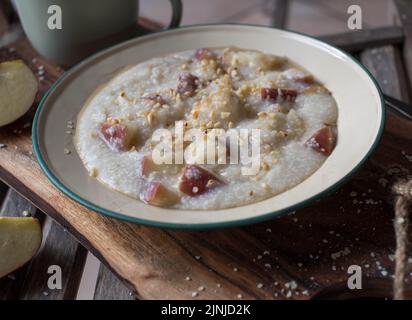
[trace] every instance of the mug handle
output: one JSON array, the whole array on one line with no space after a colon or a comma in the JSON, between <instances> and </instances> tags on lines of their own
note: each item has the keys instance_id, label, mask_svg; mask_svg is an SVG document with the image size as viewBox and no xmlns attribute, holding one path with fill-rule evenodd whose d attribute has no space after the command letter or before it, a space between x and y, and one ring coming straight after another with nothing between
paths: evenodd
<instances>
[{"instance_id":1,"label":"mug handle","mask_svg":"<svg viewBox=\"0 0 412 320\"><path fill-rule=\"evenodd\" d=\"M179 26L181 21L183 9L181 0L170 0L170 1L172 8L172 15L171 20L169 24L166 28L166 29L170 29L175 28Z\"/></svg>"},{"instance_id":2,"label":"mug handle","mask_svg":"<svg viewBox=\"0 0 412 320\"><path fill-rule=\"evenodd\" d=\"M164 27L162 30L172 29L177 27L179 26L181 21L183 8L181 0L170 0L170 1L172 8L172 15L171 20L168 26ZM140 34L142 33L145 34L156 31L157 30L149 29L140 25L137 27Z\"/></svg>"}]
</instances>

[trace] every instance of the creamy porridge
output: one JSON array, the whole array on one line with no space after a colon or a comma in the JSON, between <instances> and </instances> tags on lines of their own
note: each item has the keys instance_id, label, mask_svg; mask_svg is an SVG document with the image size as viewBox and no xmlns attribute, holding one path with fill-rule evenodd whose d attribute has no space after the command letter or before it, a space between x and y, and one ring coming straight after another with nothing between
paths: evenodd
<instances>
[{"instance_id":1,"label":"creamy porridge","mask_svg":"<svg viewBox=\"0 0 412 320\"><path fill-rule=\"evenodd\" d=\"M171 208L190 209L219 209L238 206L266 199L289 189L306 179L320 167L333 150L336 138L337 107L332 94L311 75L285 58L254 51L234 48L219 49L201 49L173 54L153 59L129 68L118 75L91 97L78 117L75 140L76 148L90 175L111 188L152 205ZM230 163L232 149L228 148L224 154L216 152L216 163L205 164L203 153L197 151L202 145L198 140L184 142L175 134L177 123L182 124L183 132L197 127L202 132L204 141L217 130L259 129L259 167L255 174L244 175L242 163ZM160 142L153 139L153 135L159 128L171 132L173 159L177 159L174 147L180 144L189 157L183 157L183 163L161 164L154 160L153 151ZM249 145L251 140L237 142Z\"/></svg>"}]
</instances>

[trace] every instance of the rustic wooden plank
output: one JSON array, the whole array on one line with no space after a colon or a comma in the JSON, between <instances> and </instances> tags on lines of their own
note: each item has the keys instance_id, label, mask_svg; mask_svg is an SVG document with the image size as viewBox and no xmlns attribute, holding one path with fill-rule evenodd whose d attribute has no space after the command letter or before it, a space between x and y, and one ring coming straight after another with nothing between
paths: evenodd
<instances>
[{"instance_id":1,"label":"rustic wooden plank","mask_svg":"<svg viewBox=\"0 0 412 320\"><path fill-rule=\"evenodd\" d=\"M29 299L74 299L76 295L78 286L80 280L85 259L86 250L57 224L48 218L43 230L44 236L43 244L37 256L32 259L29 263L18 270L10 276L0 280L0 297L3 299L14 299L18 298ZM24 216L28 215L35 216L43 223L44 215L36 210L36 207L12 189L9 189L0 211L0 216ZM49 291L46 286L48 277L47 272L47 267L58 262L64 272L65 270L69 276L66 275L67 281L62 283L62 290L52 291L54 293L49 295ZM64 255L60 256L59 250L63 251ZM44 275L39 277L39 273Z\"/></svg>"},{"instance_id":2,"label":"rustic wooden plank","mask_svg":"<svg viewBox=\"0 0 412 320\"><path fill-rule=\"evenodd\" d=\"M8 188L8 190L1 207L0 212L0 216L22 217L28 215L34 216L42 218L33 205L22 197L14 190ZM12 274L4 278L0 279L0 300L8 300L17 299L19 295L20 291L26 275L29 262L17 270ZM6 187L2 182L2 186Z\"/></svg>"},{"instance_id":3,"label":"rustic wooden plank","mask_svg":"<svg viewBox=\"0 0 412 320\"><path fill-rule=\"evenodd\" d=\"M1 207L0 212L0 216L5 216L20 217L29 215L30 216L36 216L36 207L12 189L9 189Z\"/></svg>"},{"instance_id":4,"label":"rustic wooden plank","mask_svg":"<svg viewBox=\"0 0 412 320\"><path fill-rule=\"evenodd\" d=\"M0 204L2 203L7 193L8 189L9 189L7 185L1 181L0 182Z\"/></svg>"},{"instance_id":5,"label":"rustic wooden plank","mask_svg":"<svg viewBox=\"0 0 412 320\"><path fill-rule=\"evenodd\" d=\"M399 49L391 46L383 47L365 50L361 55L361 61L371 72L379 83L383 92L406 102L410 101L407 85L407 77L404 71L401 61L401 55ZM404 296L412 298L412 293L410 285L408 290L407 288ZM392 283L389 288L381 287L376 290L378 292L381 288L385 288L385 290L392 289Z\"/></svg>"},{"instance_id":6,"label":"rustic wooden plank","mask_svg":"<svg viewBox=\"0 0 412 320\"><path fill-rule=\"evenodd\" d=\"M411 123L389 114L385 135L377 151L368 163L350 182L328 197L291 215L256 225L226 230L194 231L161 230L110 219L93 212L68 199L46 179L31 152L30 134L24 131L17 136L11 128L0 128L0 140L9 146L0 150L0 177L22 193L31 201L65 227L125 282L142 299L190 299L200 286L206 287L196 298L205 299L257 298L262 299L279 299L283 298L306 299L326 292L347 280L347 269L350 264L362 264L364 286L379 279L387 284L392 282L394 242L390 188L392 181L412 174L412 152ZM36 55L26 41L13 44L19 55L29 61ZM58 72L52 65L46 64L47 83L53 81ZM352 294L346 288L342 288L345 294ZM24 120L13 125L17 128ZM386 292L385 296L390 297L392 292ZM44 84L42 92L48 87Z\"/></svg>"},{"instance_id":7,"label":"rustic wooden plank","mask_svg":"<svg viewBox=\"0 0 412 320\"><path fill-rule=\"evenodd\" d=\"M80 245L57 224L48 218L43 230L44 236L43 244L37 256L33 258L30 262L18 270L10 276L0 280L0 298L6 300L19 298L30 299L73 299L76 295L78 286L81 276L86 252L84 248ZM0 216L13 216L18 217L30 215L39 218L42 223L44 219L44 215L36 210L36 207L12 189L9 190L0 211ZM69 276L66 276L67 281L62 283L62 290L54 291L50 296L46 286L48 277L47 272L47 266L58 263ZM65 254L60 257L59 249Z\"/></svg>"},{"instance_id":8,"label":"rustic wooden plank","mask_svg":"<svg viewBox=\"0 0 412 320\"><path fill-rule=\"evenodd\" d=\"M95 300L135 300L133 292L125 286L117 276L113 274L114 273L105 266L106 265L101 264L97 281L94 297Z\"/></svg>"},{"instance_id":9,"label":"rustic wooden plank","mask_svg":"<svg viewBox=\"0 0 412 320\"><path fill-rule=\"evenodd\" d=\"M0 8L0 37L6 33L8 29L8 22L4 13L1 7Z\"/></svg>"},{"instance_id":10,"label":"rustic wooden plank","mask_svg":"<svg viewBox=\"0 0 412 320\"><path fill-rule=\"evenodd\" d=\"M401 58L401 53L399 48L392 46L386 46L364 50L361 54L361 61L371 72L375 76L384 92L398 99L406 102L410 102L408 91L407 82L407 78Z\"/></svg>"},{"instance_id":11,"label":"rustic wooden plank","mask_svg":"<svg viewBox=\"0 0 412 320\"><path fill-rule=\"evenodd\" d=\"M289 5L290 5L289 0L270 0L269 5L270 3L272 15L271 24L274 27L278 28L282 28L286 26L288 17Z\"/></svg>"},{"instance_id":12,"label":"rustic wooden plank","mask_svg":"<svg viewBox=\"0 0 412 320\"><path fill-rule=\"evenodd\" d=\"M73 299L76 297L78 287L87 253L87 252L74 238L52 219L47 217L45 223L43 230L43 236L44 238L43 245L39 253L30 263L26 277L19 296L20 299L37 300L50 300ZM51 290L48 286L47 282L51 274L48 273L48 268L53 265L60 266L62 273L62 289L57 289Z\"/></svg>"},{"instance_id":13,"label":"rustic wooden plank","mask_svg":"<svg viewBox=\"0 0 412 320\"><path fill-rule=\"evenodd\" d=\"M391 26L387 27L383 27L365 30L360 30L318 37L322 40L349 52L356 52L368 48L389 45L398 45L402 44L405 36L403 28L395 26Z\"/></svg>"},{"instance_id":14,"label":"rustic wooden plank","mask_svg":"<svg viewBox=\"0 0 412 320\"><path fill-rule=\"evenodd\" d=\"M405 35L405 39L403 47L403 55L404 59L409 80L409 88L412 93L412 2L409 0L395 0L394 2L398 10L399 16Z\"/></svg>"}]
</instances>

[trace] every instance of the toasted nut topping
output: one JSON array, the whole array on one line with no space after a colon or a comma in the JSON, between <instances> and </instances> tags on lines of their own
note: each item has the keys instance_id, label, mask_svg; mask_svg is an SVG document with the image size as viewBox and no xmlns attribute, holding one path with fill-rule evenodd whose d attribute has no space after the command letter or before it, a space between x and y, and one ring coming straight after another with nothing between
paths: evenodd
<instances>
[{"instance_id":1,"label":"toasted nut topping","mask_svg":"<svg viewBox=\"0 0 412 320\"><path fill-rule=\"evenodd\" d=\"M153 112L149 112L147 115L147 118L146 116L149 125L152 126L152 125L154 121L154 116Z\"/></svg>"},{"instance_id":2,"label":"toasted nut topping","mask_svg":"<svg viewBox=\"0 0 412 320\"><path fill-rule=\"evenodd\" d=\"M225 119L229 117L231 114L230 112L221 112L221 119Z\"/></svg>"},{"instance_id":3,"label":"toasted nut topping","mask_svg":"<svg viewBox=\"0 0 412 320\"><path fill-rule=\"evenodd\" d=\"M96 177L98 174L98 172L96 168L94 166L92 169L91 167L90 176L92 177Z\"/></svg>"},{"instance_id":4,"label":"toasted nut topping","mask_svg":"<svg viewBox=\"0 0 412 320\"><path fill-rule=\"evenodd\" d=\"M262 165L262 169L265 171L269 171L270 169L270 167L267 162L263 162Z\"/></svg>"}]
</instances>

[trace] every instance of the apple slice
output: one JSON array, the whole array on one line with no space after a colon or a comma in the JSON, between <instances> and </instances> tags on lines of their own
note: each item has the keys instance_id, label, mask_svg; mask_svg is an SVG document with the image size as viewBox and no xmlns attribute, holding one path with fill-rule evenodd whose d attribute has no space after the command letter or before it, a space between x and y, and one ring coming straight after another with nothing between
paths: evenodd
<instances>
[{"instance_id":1,"label":"apple slice","mask_svg":"<svg viewBox=\"0 0 412 320\"><path fill-rule=\"evenodd\" d=\"M155 170L155 168L156 164L153 161L151 157L152 156L146 155L142 158L139 169L140 176L144 177L148 177L151 172Z\"/></svg>"},{"instance_id":2,"label":"apple slice","mask_svg":"<svg viewBox=\"0 0 412 320\"><path fill-rule=\"evenodd\" d=\"M169 207L179 202L181 198L177 194L170 190L161 183L162 182L154 181L147 184L144 188L140 195L140 199L145 202L151 205L162 207Z\"/></svg>"},{"instance_id":3,"label":"apple slice","mask_svg":"<svg viewBox=\"0 0 412 320\"><path fill-rule=\"evenodd\" d=\"M142 159L140 164L138 167L138 172L141 177L145 177L145 178L149 177L150 173L153 172L162 172L166 174L176 174L180 171L181 165L175 164L159 164L155 163L150 155L145 155Z\"/></svg>"},{"instance_id":4,"label":"apple slice","mask_svg":"<svg viewBox=\"0 0 412 320\"><path fill-rule=\"evenodd\" d=\"M261 98L264 100L268 100L274 103L289 102L294 102L298 94L297 90L292 89L280 88L262 88L261 91Z\"/></svg>"},{"instance_id":5,"label":"apple slice","mask_svg":"<svg viewBox=\"0 0 412 320\"><path fill-rule=\"evenodd\" d=\"M42 233L40 224L38 220L34 218L6 217L0 217L0 278L14 271L25 264L28 261L36 254L41 244L42 238Z\"/></svg>"},{"instance_id":6,"label":"apple slice","mask_svg":"<svg viewBox=\"0 0 412 320\"><path fill-rule=\"evenodd\" d=\"M132 146L133 138L133 134L129 128L125 125L119 123L113 124L106 122L100 125L98 129L98 135L106 144L111 150L117 152L124 151L128 151Z\"/></svg>"},{"instance_id":7,"label":"apple slice","mask_svg":"<svg viewBox=\"0 0 412 320\"><path fill-rule=\"evenodd\" d=\"M207 170L199 166L195 165L186 165L183 170L179 186L179 190L184 193L188 195L193 197L198 196L207 192L220 185L225 184L223 180L222 180L214 174Z\"/></svg>"},{"instance_id":8,"label":"apple slice","mask_svg":"<svg viewBox=\"0 0 412 320\"><path fill-rule=\"evenodd\" d=\"M198 77L197 77L192 74L188 72L181 72L183 73L179 74L178 80L177 87L176 91L180 94L185 95L192 95L196 90L198 86L199 82L199 81Z\"/></svg>"},{"instance_id":9,"label":"apple slice","mask_svg":"<svg viewBox=\"0 0 412 320\"><path fill-rule=\"evenodd\" d=\"M329 156L332 152L335 146L336 141L334 133L331 127L329 126L325 126L319 130L306 142L306 146L311 148L314 150L327 156Z\"/></svg>"},{"instance_id":10,"label":"apple slice","mask_svg":"<svg viewBox=\"0 0 412 320\"><path fill-rule=\"evenodd\" d=\"M194 56L196 60L200 61L204 59L210 59L208 60L215 58L215 56L213 52L209 49L207 48L200 48L195 51Z\"/></svg>"},{"instance_id":11,"label":"apple slice","mask_svg":"<svg viewBox=\"0 0 412 320\"><path fill-rule=\"evenodd\" d=\"M29 110L33 103L38 89L38 83L33 73L25 63L21 60L15 60L0 63L0 126L6 125L18 119Z\"/></svg>"}]
</instances>

